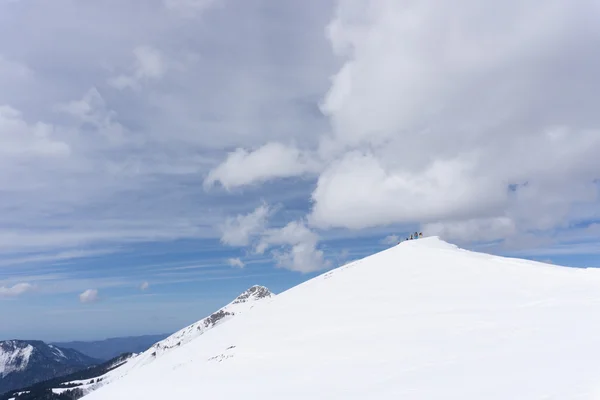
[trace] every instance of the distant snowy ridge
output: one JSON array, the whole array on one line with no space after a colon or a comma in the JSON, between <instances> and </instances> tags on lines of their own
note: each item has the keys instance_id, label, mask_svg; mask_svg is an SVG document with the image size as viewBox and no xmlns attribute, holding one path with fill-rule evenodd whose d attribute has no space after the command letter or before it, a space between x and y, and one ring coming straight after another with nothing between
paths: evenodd
<instances>
[{"instance_id":1,"label":"distant snowy ridge","mask_svg":"<svg viewBox=\"0 0 600 400\"><path fill-rule=\"evenodd\" d=\"M34 400L39 398L50 399L48 395L49 390L56 394L65 394L64 398L70 397L79 398L81 394L87 393L91 387L98 387L101 382L101 377L111 370L117 368L136 355L132 353L125 353L121 355L105 362L101 364L82 369L69 374L56 377L25 387L21 387L15 390L9 391L3 395L0 395L0 400L9 400L23 393L29 393L28 399Z\"/></svg>"},{"instance_id":2,"label":"distant snowy ridge","mask_svg":"<svg viewBox=\"0 0 600 400\"><path fill-rule=\"evenodd\" d=\"M0 343L0 377L4 378L7 375L12 372L25 370L29 362L29 359L33 351L33 346L27 343L23 344L18 341L12 340Z\"/></svg>"},{"instance_id":3,"label":"distant snowy ridge","mask_svg":"<svg viewBox=\"0 0 600 400\"><path fill-rule=\"evenodd\" d=\"M49 345L41 341L8 340L0 342L0 394L16 389L28 386L41 381L72 372L99 363L99 361L71 349L63 349L53 345Z\"/></svg>"},{"instance_id":4,"label":"distant snowy ridge","mask_svg":"<svg viewBox=\"0 0 600 400\"><path fill-rule=\"evenodd\" d=\"M217 326L191 341L173 348L151 363L91 393L86 400L129 400L135 398L150 400L205 397L226 400L251 397L263 400L454 399L468 400L595 399L600 399L600 322L600 270L570 268L467 251L433 237L404 242L384 251L325 273L278 295L260 307Z\"/></svg>"}]
</instances>

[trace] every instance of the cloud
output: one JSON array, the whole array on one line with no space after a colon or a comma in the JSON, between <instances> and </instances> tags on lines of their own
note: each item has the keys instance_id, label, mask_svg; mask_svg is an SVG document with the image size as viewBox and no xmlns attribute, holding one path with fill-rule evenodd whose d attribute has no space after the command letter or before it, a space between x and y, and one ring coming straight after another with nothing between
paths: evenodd
<instances>
[{"instance_id":1,"label":"cloud","mask_svg":"<svg viewBox=\"0 0 600 400\"><path fill-rule=\"evenodd\" d=\"M227 261L230 266L232 267L243 268L245 267L245 263L239 258L229 258Z\"/></svg>"},{"instance_id":2,"label":"cloud","mask_svg":"<svg viewBox=\"0 0 600 400\"><path fill-rule=\"evenodd\" d=\"M327 31L335 53L346 58L322 104L322 111L329 117L333 130L321 140L320 153L331 160L317 181L309 222L321 228L339 227L359 229L396 223L422 223L451 237L473 240L500 239L520 232L554 229L582 216L571 211L574 204L598 205L597 173L600 163L596 155L600 149L600 120L592 113L590 92L574 88L600 85L592 72L600 66L600 58L589 54L600 30L585 14L593 4L585 1L574 7L567 1L556 1L542 10L528 3L508 1L495 10L483 9L470 0L444 7L426 0L408 4L342 0ZM588 218L598 209L591 206ZM511 25L511 31L496 28ZM547 159L559 160L548 166ZM579 74L564 73L576 69Z\"/></svg>"},{"instance_id":3,"label":"cloud","mask_svg":"<svg viewBox=\"0 0 600 400\"><path fill-rule=\"evenodd\" d=\"M56 158L68 156L71 151L70 146L56 137L55 129L52 125L39 122L35 124L29 124L24 120L20 111L12 107L4 105L0 105L0 139L2 142L0 149L0 155L8 161L13 160L34 157Z\"/></svg>"},{"instance_id":4,"label":"cloud","mask_svg":"<svg viewBox=\"0 0 600 400\"><path fill-rule=\"evenodd\" d=\"M0 266L12 266L22 264L45 263L51 263L58 261L65 261L80 258L94 257L101 256L113 253L117 251L117 249L97 249L95 250L72 250L55 253L35 254L22 255L17 257L5 258L0 261Z\"/></svg>"},{"instance_id":5,"label":"cloud","mask_svg":"<svg viewBox=\"0 0 600 400\"><path fill-rule=\"evenodd\" d=\"M267 223L267 219L272 211L268 205L263 203L252 212L245 215L240 214L235 217L228 217L221 229L222 231L221 242L227 245L234 246L246 246L250 244L253 237L263 232Z\"/></svg>"},{"instance_id":6,"label":"cloud","mask_svg":"<svg viewBox=\"0 0 600 400\"><path fill-rule=\"evenodd\" d=\"M150 46L138 46L133 51L135 59L135 63L133 71L130 75L124 74L108 79L108 83L118 89L133 88L139 88L140 84L145 82L162 78L166 72L168 67L161 53L156 49Z\"/></svg>"},{"instance_id":7,"label":"cloud","mask_svg":"<svg viewBox=\"0 0 600 400\"><path fill-rule=\"evenodd\" d=\"M400 237L398 235L392 234L394 235L389 235L382 240L382 243L388 245L396 245L400 241Z\"/></svg>"},{"instance_id":8,"label":"cloud","mask_svg":"<svg viewBox=\"0 0 600 400\"><path fill-rule=\"evenodd\" d=\"M21 8L0 4L0 13L12 22L0 26L1 69L0 118L0 192L0 250L3 254L27 249L47 253L73 250L82 245L149 242L219 237L218 222L240 210L245 203L259 201L263 195L226 200L217 191L207 194L197 180L216 168L229 154L222 149L260 149L265 143L302 143L302 149L315 141L327 124L315 103L326 88L334 61L322 32L330 5L279 3L266 9L256 2L163 1L146 3L142 10L133 1L89 3L60 0L54 6L41 2L27 4L31 13L46 16L37 28L27 22L27 14ZM174 14L196 14L212 4L211 17L194 24L183 21ZM279 204L279 197L289 201L293 192L264 194L271 203ZM144 95L119 88L143 88ZM64 15L59 9L69 6L74 13ZM9 40L19 30L19 44ZM278 37L267 46L264 37ZM302 151L296 161L304 162ZM38 36L39 29L50 34Z\"/></svg>"},{"instance_id":9,"label":"cloud","mask_svg":"<svg viewBox=\"0 0 600 400\"><path fill-rule=\"evenodd\" d=\"M325 259L323 251L318 248L319 236L306 226L305 222L301 220L291 222L281 228L271 228L267 227L268 219L275 211L264 203L251 213L228 218L223 229L222 243L232 246L253 246L255 254L262 254L271 248L271 253L278 267L305 273L315 271L329 267L330 263ZM243 267L243 262L238 259L228 259L230 266Z\"/></svg>"},{"instance_id":10,"label":"cloud","mask_svg":"<svg viewBox=\"0 0 600 400\"><path fill-rule=\"evenodd\" d=\"M88 289L79 295L79 299L81 303L91 303L95 302L99 300L98 294L98 290L94 289Z\"/></svg>"},{"instance_id":11,"label":"cloud","mask_svg":"<svg viewBox=\"0 0 600 400\"><path fill-rule=\"evenodd\" d=\"M0 297L15 297L31 291L36 287L29 283L19 283L10 287L0 286Z\"/></svg>"},{"instance_id":12,"label":"cloud","mask_svg":"<svg viewBox=\"0 0 600 400\"><path fill-rule=\"evenodd\" d=\"M507 217L497 217L495 218L488 218L459 221L440 222L436 223L426 224L421 229L428 235L432 235L439 236L447 240L462 242L483 241L492 241L501 239L515 235L517 231L513 220Z\"/></svg>"},{"instance_id":13,"label":"cloud","mask_svg":"<svg viewBox=\"0 0 600 400\"><path fill-rule=\"evenodd\" d=\"M149 289L150 285L149 286L149 282L145 281L143 282L142 282L140 286L140 290L144 291Z\"/></svg>"},{"instance_id":14,"label":"cloud","mask_svg":"<svg viewBox=\"0 0 600 400\"><path fill-rule=\"evenodd\" d=\"M595 72L600 68L600 58L592 51L600 36L600 29L591 16L596 8L592 0L578 3L556 0L541 10L536 4L513 0L485 9L473 0L442 6L431 0L422 0L410 3L340 0L326 33L333 52L344 61L321 100L320 111L328 118L331 130L320 135L316 144L311 140L296 140L297 147L280 147L273 157L260 146L254 153L239 148L208 175L206 186L219 182L228 188L313 172L318 175L307 220L310 226L322 229L341 228L357 230L399 224L415 224L454 240L517 242L516 238L547 232L594 218L599 210L600 191L597 174L600 167L600 120L593 107L600 85ZM318 154L320 168L302 168L297 154Z\"/></svg>"},{"instance_id":15,"label":"cloud","mask_svg":"<svg viewBox=\"0 0 600 400\"><path fill-rule=\"evenodd\" d=\"M278 229L270 229L265 232L256 247L255 251L260 254L264 253L268 249L275 246L281 247L281 249L276 249L272 252L276 261L278 266L284 268L294 271L306 273L320 270L329 267L330 263L324 258L324 252L317 247L319 239L317 234L309 229L303 221L292 221L282 228Z\"/></svg>"},{"instance_id":16,"label":"cloud","mask_svg":"<svg viewBox=\"0 0 600 400\"><path fill-rule=\"evenodd\" d=\"M293 177L316 171L319 164L308 155L295 148L278 143L269 143L253 151L249 151L240 148L229 154L224 162L210 171L204 182L205 187L209 188L218 182L227 189L231 189L237 187L279 178Z\"/></svg>"}]
</instances>

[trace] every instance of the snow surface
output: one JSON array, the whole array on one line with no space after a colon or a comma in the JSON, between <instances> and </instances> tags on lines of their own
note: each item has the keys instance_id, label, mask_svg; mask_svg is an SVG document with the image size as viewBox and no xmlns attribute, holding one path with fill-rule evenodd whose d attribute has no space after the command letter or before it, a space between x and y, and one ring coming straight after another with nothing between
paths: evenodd
<instances>
[{"instance_id":1,"label":"snow surface","mask_svg":"<svg viewBox=\"0 0 600 400\"><path fill-rule=\"evenodd\" d=\"M252 309L261 303L267 302L275 296L265 287L256 285L245 291L230 303L210 315L158 342L144 352L133 356L117 368L99 377L100 381L90 384L90 379L67 382L71 384L76 384L78 388L88 393L124 377L140 368L152 363L166 354L185 345L199 337L208 331Z\"/></svg>"},{"instance_id":2,"label":"snow surface","mask_svg":"<svg viewBox=\"0 0 600 400\"><path fill-rule=\"evenodd\" d=\"M166 353L159 359L90 394L85 400L194 398L237 399L241 398L286 399L600 399L600 270L569 268L466 251L435 238L426 238L402 243L390 249L331 271L304 283Z\"/></svg>"},{"instance_id":3,"label":"snow surface","mask_svg":"<svg viewBox=\"0 0 600 400\"><path fill-rule=\"evenodd\" d=\"M6 341L5 346L10 349L5 350L0 346L0 377L4 377L10 373L24 370L27 366L34 349L32 345L27 345L24 347L20 347L18 342L14 341Z\"/></svg>"}]
</instances>

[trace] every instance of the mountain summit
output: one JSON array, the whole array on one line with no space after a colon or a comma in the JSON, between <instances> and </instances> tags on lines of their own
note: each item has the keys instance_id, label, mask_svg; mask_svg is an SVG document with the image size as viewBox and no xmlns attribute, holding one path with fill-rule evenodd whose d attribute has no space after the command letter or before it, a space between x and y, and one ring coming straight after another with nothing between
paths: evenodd
<instances>
[{"instance_id":1,"label":"mountain summit","mask_svg":"<svg viewBox=\"0 0 600 400\"><path fill-rule=\"evenodd\" d=\"M202 397L224 399L252 398L271 399L539 399L592 399L600 393L600 327L597 316L600 312L600 270L567 268L525 260L506 258L463 250L434 237L405 242L379 253L328 272L297 286L177 347L153 362L89 395L85 400L110 400L188 398Z\"/></svg>"},{"instance_id":2,"label":"mountain summit","mask_svg":"<svg viewBox=\"0 0 600 400\"><path fill-rule=\"evenodd\" d=\"M263 286L255 285L250 288L236 298L231 304L236 304L254 301L273 296L269 289Z\"/></svg>"}]
</instances>

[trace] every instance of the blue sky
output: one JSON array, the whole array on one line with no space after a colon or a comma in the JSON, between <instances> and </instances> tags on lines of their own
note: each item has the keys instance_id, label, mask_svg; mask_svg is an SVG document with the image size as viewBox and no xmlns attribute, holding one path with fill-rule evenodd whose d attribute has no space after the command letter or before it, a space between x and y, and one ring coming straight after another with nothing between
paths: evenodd
<instances>
[{"instance_id":1,"label":"blue sky","mask_svg":"<svg viewBox=\"0 0 600 400\"><path fill-rule=\"evenodd\" d=\"M476 0L462 0L446 6L432 0L406 2L354 0L275 2L268 0L107 0L103 2L14 0L0 2L0 322L0 338L85 339L174 331L225 304L252 284L263 284L277 293L338 265L385 248L395 236L419 230L468 248L580 267L598 267L600 227L600 118L597 113L600 61L597 1L552 0L540 7L539 2L515 0L491 3L482 8Z\"/></svg>"}]
</instances>

